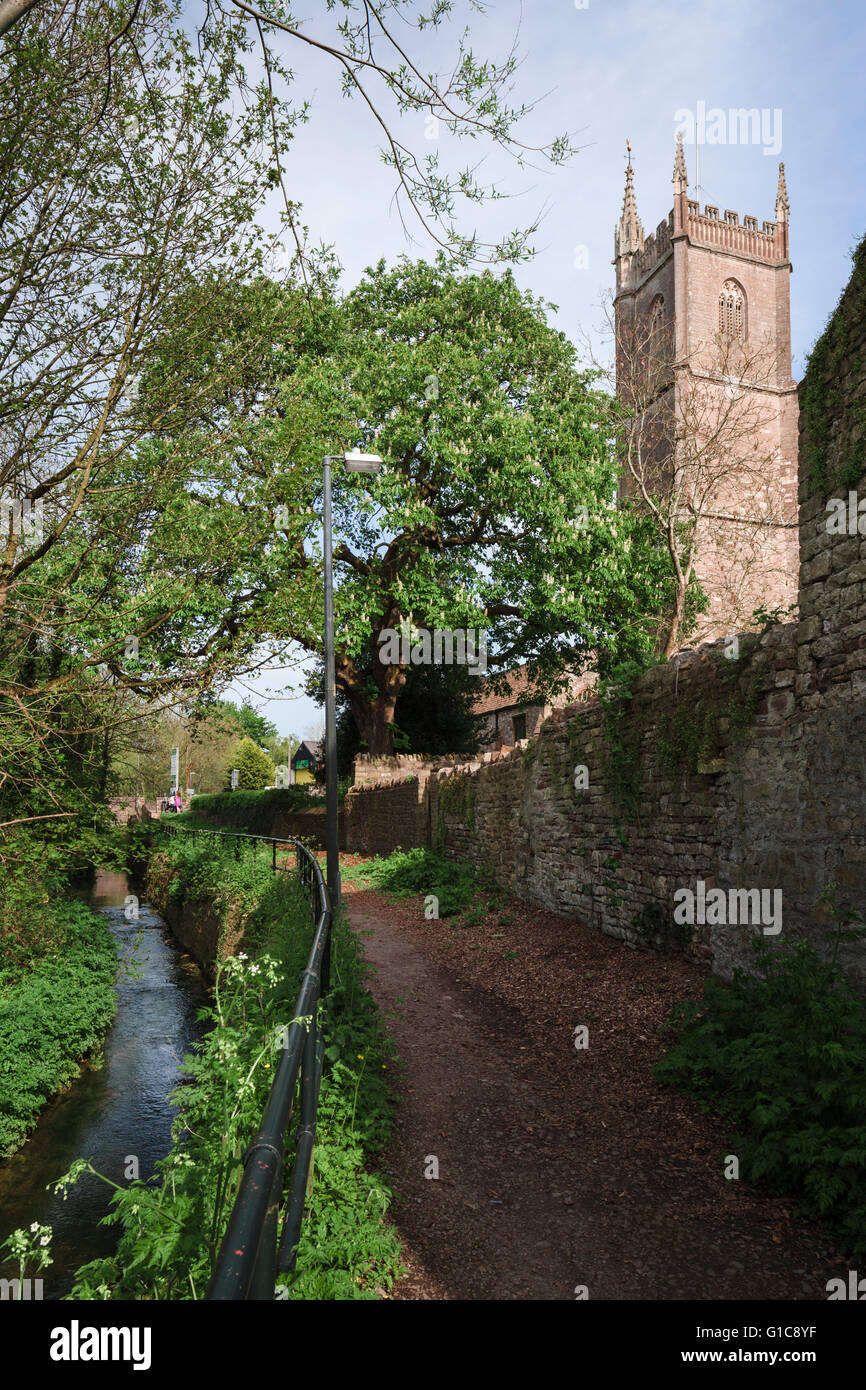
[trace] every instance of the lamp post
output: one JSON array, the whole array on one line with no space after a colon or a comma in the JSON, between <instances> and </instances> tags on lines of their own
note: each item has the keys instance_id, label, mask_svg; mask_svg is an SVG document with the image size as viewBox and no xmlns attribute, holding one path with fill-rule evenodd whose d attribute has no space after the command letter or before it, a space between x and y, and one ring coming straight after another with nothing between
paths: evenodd
<instances>
[{"instance_id":1,"label":"lamp post","mask_svg":"<svg viewBox=\"0 0 866 1390\"><path fill-rule=\"evenodd\" d=\"M335 910L340 904L340 887L338 833L335 701L334 607L333 600L331 489L331 463L342 461L347 471L361 473L379 473L383 460L377 455L349 452L341 455L326 455L323 459L323 558L324 580L325 713L326 811L326 877L332 906Z\"/></svg>"}]
</instances>

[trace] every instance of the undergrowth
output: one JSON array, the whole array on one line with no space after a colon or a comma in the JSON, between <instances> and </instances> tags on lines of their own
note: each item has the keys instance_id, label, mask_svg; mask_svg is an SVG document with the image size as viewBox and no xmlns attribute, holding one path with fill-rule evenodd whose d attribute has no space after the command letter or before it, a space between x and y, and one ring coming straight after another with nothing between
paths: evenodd
<instances>
[{"instance_id":1,"label":"undergrowth","mask_svg":"<svg viewBox=\"0 0 866 1390\"><path fill-rule=\"evenodd\" d=\"M292 1021L299 973L306 965L314 931L308 906L291 874L273 874L261 856L255 862L247 847L240 861L222 856L209 844L194 845L177 840L161 847L175 863L179 898L245 903L244 939L250 951L218 964L212 1005L201 1013L212 1026L185 1061L187 1077L174 1096L180 1108L173 1127L173 1146L151 1180L116 1184L106 1222L121 1227L116 1256L92 1262L80 1269L70 1299L192 1300L204 1297L242 1172L241 1155L259 1125L278 1058L282 1029ZM373 1299L389 1288L400 1270L397 1234L386 1218L391 1196L386 1184L367 1167L387 1138L392 1113L388 1080L395 1063L364 980L366 969L357 940L341 917L333 928L331 993L321 1012L327 1043L320 1098L314 1160L295 1273L277 1296L304 1299ZM56 1185L62 1191L92 1167L82 1158ZM287 1142L287 1184L294 1150L294 1133Z\"/></svg>"},{"instance_id":2,"label":"undergrowth","mask_svg":"<svg viewBox=\"0 0 866 1390\"><path fill-rule=\"evenodd\" d=\"M13 884L0 912L4 951L0 973L0 1156L7 1157L24 1142L46 1100L79 1074L81 1059L99 1047L113 1018L116 1006L114 983L117 970L117 950L105 919L78 900L65 900L36 881ZM19 915L17 933L8 928L17 911ZM32 951L28 969L22 953Z\"/></svg>"},{"instance_id":3,"label":"undergrowth","mask_svg":"<svg viewBox=\"0 0 866 1390\"><path fill-rule=\"evenodd\" d=\"M755 974L739 969L728 987L710 978L701 1001L687 1001L675 1007L664 1029L677 1038L671 1050L654 1066L658 1078L700 1101L705 1109L714 1104L736 1132L729 1150L739 1158L741 1176L795 1197L801 1215L824 1221L855 1255L866 1254L866 1004L850 985L838 961L840 945L866 935L851 913L836 910L833 884L825 895L836 921L829 947L820 952L807 941L771 946L762 935L754 940Z\"/></svg>"},{"instance_id":4,"label":"undergrowth","mask_svg":"<svg viewBox=\"0 0 866 1390\"><path fill-rule=\"evenodd\" d=\"M364 867L364 877L372 887L397 897L406 897L419 895L434 895L438 900L438 916L443 917L453 916L476 906L479 890L494 888L493 882L488 875L481 874L471 865L450 860L435 851L423 847L407 850L398 850Z\"/></svg>"}]
</instances>

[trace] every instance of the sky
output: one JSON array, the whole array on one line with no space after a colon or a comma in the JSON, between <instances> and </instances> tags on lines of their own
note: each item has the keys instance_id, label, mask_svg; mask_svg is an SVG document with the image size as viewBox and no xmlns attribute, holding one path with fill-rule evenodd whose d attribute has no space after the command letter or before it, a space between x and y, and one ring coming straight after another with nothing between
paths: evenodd
<instances>
[{"instance_id":1,"label":"sky","mask_svg":"<svg viewBox=\"0 0 866 1390\"><path fill-rule=\"evenodd\" d=\"M468 205L458 223L488 239L543 212L534 259L515 268L517 283L559 307L550 319L575 342L597 335L601 298L613 288L613 228L621 213L628 138L631 142L638 213L648 235L673 206L671 182L676 130L684 127L690 198L772 221L780 160L784 161L789 198L793 372L796 381L851 272L851 251L866 231L866 159L861 141L866 64L866 8L861 0L724 0L525 0L496 0L480 16L468 0L455 0L452 23L441 34L421 33L396 20L393 32L426 71L450 71L459 33L468 25L475 53L502 60L516 40L520 60L511 103L537 103L522 127L525 143L536 146L567 130L579 149L568 165L552 169L536 158L529 169L478 142L455 142L440 129L436 143L443 162L457 165L485 157L481 175L495 178L507 198L482 210ZM286 36L284 53L294 70L293 94L311 101L310 116L283 154L290 196L301 203L312 241L334 245L349 290L380 257L391 263L402 254L432 259L436 248L418 225L412 244L393 205L394 175L380 160L381 131L359 100L343 97L335 62ZM232 698L251 698L284 733L318 733L323 713L298 690L300 672L295 667L234 684ZM423 156L433 133L422 113L395 119L401 140ZM317 37L329 33L323 0L303 0L298 22ZM728 112L744 108L762 113L756 140L744 143Z\"/></svg>"}]
</instances>

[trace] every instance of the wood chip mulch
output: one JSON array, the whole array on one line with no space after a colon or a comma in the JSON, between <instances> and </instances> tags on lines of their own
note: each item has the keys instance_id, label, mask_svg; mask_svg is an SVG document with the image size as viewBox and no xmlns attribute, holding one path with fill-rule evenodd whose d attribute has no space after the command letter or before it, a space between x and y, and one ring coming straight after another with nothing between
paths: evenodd
<instances>
[{"instance_id":1,"label":"wood chip mulch","mask_svg":"<svg viewBox=\"0 0 866 1390\"><path fill-rule=\"evenodd\" d=\"M404 1242L408 1272L391 1293L396 1299L762 1299L827 1300L826 1282L849 1267L820 1228L792 1216L790 1203L747 1183L723 1178L723 1156L730 1151L721 1121L655 1081L650 1067L667 1047L658 1030L676 1001L700 995L705 972L684 958L635 951L587 926L514 899L476 926L462 928L451 919L425 921L422 898L397 902L345 882L345 905L376 973L370 982L402 1061L394 1136L379 1164L399 1195L392 1211ZM589 1048L575 1048L575 1028L588 1028Z\"/></svg>"}]
</instances>

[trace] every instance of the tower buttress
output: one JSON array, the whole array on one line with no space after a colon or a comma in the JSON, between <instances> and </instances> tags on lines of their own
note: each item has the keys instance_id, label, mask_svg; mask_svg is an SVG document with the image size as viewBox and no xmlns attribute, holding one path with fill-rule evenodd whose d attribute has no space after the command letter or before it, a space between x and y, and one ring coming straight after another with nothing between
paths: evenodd
<instances>
[{"instance_id":1,"label":"tower buttress","mask_svg":"<svg viewBox=\"0 0 866 1390\"><path fill-rule=\"evenodd\" d=\"M674 235L681 232L686 228L688 215L687 198L688 181L682 141L682 133L678 131L676 152L672 182L674 187L673 226Z\"/></svg>"},{"instance_id":2,"label":"tower buttress","mask_svg":"<svg viewBox=\"0 0 866 1390\"><path fill-rule=\"evenodd\" d=\"M637 213L630 145L627 141L628 157L625 189L621 216L615 231L615 262L617 269L617 287L629 278L632 258L634 254L642 250L644 245L644 234L642 225Z\"/></svg>"},{"instance_id":3,"label":"tower buttress","mask_svg":"<svg viewBox=\"0 0 866 1390\"><path fill-rule=\"evenodd\" d=\"M776 243L782 259L788 260L788 226L790 207L785 178L784 163L779 163L779 176L775 209L776 231Z\"/></svg>"}]
</instances>

